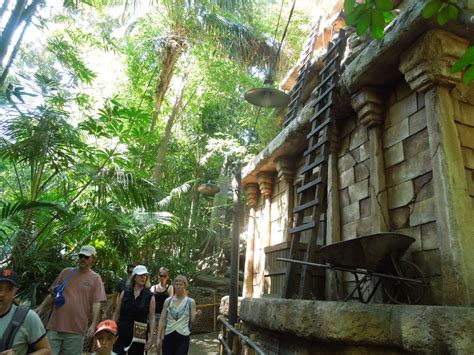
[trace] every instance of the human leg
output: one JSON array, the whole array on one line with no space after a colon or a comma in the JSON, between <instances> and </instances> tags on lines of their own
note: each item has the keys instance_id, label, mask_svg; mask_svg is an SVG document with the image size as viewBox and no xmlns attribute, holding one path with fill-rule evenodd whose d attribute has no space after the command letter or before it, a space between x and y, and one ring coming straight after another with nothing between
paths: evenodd
<instances>
[{"instance_id":1,"label":"human leg","mask_svg":"<svg viewBox=\"0 0 474 355\"><path fill-rule=\"evenodd\" d=\"M164 336L162 347L162 355L172 355L176 354L175 350L177 345L176 340L176 335L179 334L175 331L171 333Z\"/></svg>"},{"instance_id":2,"label":"human leg","mask_svg":"<svg viewBox=\"0 0 474 355\"><path fill-rule=\"evenodd\" d=\"M58 332L52 330L48 330L47 332L47 336L52 349L52 355L59 355L60 351L61 351L62 343L63 340L61 336Z\"/></svg>"},{"instance_id":3,"label":"human leg","mask_svg":"<svg viewBox=\"0 0 474 355\"><path fill-rule=\"evenodd\" d=\"M188 336L184 336L180 334L177 334L176 343L175 354L178 355L187 355L188 353L190 341L190 337Z\"/></svg>"},{"instance_id":4,"label":"human leg","mask_svg":"<svg viewBox=\"0 0 474 355\"><path fill-rule=\"evenodd\" d=\"M63 339L62 350L61 354L68 355L82 355L82 353L84 342L84 336L80 334L70 333L61 333L63 332L59 333L62 337Z\"/></svg>"}]
</instances>

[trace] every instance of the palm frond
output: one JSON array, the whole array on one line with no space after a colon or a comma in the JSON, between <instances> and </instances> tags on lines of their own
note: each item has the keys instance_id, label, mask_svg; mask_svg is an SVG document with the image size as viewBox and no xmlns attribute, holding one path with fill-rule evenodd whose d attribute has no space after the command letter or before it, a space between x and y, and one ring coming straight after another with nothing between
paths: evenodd
<instances>
[{"instance_id":1,"label":"palm frond","mask_svg":"<svg viewBox=\"0 0 474 355\"><path fill-rule=\"evenodd\" d=\"M6 219L12 216L30 209L35 209L42 208L51 209L62 214L67 213L67 210L61 205L57 203L45 201L26 201L6 202L0 201L0 220Z\"/></svg>"},{"instance_id":2,"label":"palm frond","mask_svg":"<svg viewBox=\"0 0 474 355\"><path fill-rule=\"evenodd\" d=\"M172 199L181 195L187 192L192 188L192 184L194 183L194 180L191 180L171 190L170 194L158 202L158 206L162 208L166 206L170 203Z\"/></svg>"}]
</instances>

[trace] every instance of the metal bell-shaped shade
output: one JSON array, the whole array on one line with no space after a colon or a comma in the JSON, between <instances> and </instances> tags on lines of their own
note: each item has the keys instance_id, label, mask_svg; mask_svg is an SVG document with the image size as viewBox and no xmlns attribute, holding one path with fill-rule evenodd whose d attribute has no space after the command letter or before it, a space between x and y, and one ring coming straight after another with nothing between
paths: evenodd
<instances>
[{"instance_id":1,"label":"metal bell-shaped shade","mask_svg":"<svg viewBox=\"0 0 474 355\"><path fill-rule=\"evenodd\" d=\"M244 98L250 103L254 105L266 108L273 108L287 106L290 101L290 97L285 93L277 89L269 87L264 87L262 88L255 88L250 90L245 93Z\"/></svg>"}]
</instances>

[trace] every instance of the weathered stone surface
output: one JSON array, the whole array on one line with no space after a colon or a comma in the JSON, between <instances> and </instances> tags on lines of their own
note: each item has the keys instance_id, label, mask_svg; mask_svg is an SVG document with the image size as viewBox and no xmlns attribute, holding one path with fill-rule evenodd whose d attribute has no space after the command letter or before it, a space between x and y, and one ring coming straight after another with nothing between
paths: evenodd
<instances>
[{"instance_id":1,"label":"weathered stone surface","mask_svg":"<svg viewBox=\"0 0 474 355\"><path fill-rule=\"evenodd\" d=\"M384 132L383 137L383 147L386 148L390 147L399 142L400 142L409 136L409 129L408 118L405 119L398 123L390 127Z\"/></svg>"},{"instance_id":2,"label":"weathered stone surface","mask_svg":"<svg viewBox=\"0 0 474 355\"><path fill-rule=\"evenodd\" d=\"M347 170L353 168L356 163L355 159L354 158L350 153L347 153L343 155L343 156L339 158L337 162L337 166L339 173L345 172Z\"/></svg>"},{"instance_id":3,"label":"weathered stone surface","mask_svg":"<svg viewBox=\"0 0 474 355\"><path fill-rule=\"evenodd\" d=\"M474 169L474 150L469 148L463 147L461 147L463 158L465 168Z\"/></svg>"},{"instance_id":4,"label":"weathered stone surface","mask_svg":"<svg viewBox=\"0 0 474 355\"><path fill-rule=\"evenodd\" d=\"M407 252L408 253L409 253L422 250L421 235L421 228L420 226L417 226L413 227L403 228L397 231L398 232L402 234L407 235L414 238L415 240L410 246Z\"/></svg>"},{"instance_id":5,"label":"weathered stone surface","mask_svg":"<svg viewBox=\"0 0 474 355\"><path fill-rule=\"evenodd\" d=\"M370 146L368 143L364 143L366 144L362 144L358 149L359 153L359 162L363 162L370 158Z\"/></svg>"},{"instance_id":6,"label":"weathered stone surface","mask_svg":"<svg viewBox=\"0 0 474 355\"><path fill-rule=\"evenodd\" d=\"M421 224L427 223L436 220L435 211L435 198L430 198L413 204L413 210L410 216L410 226L415 226Z\"/></svg>"},{"instance_id":7,"label":"weathered stone surface","mask_svg":"<svg viewBox=\"0 0 474 355\"><path fill-rule=\"evenodd\" d=\"M368 178L369 176L369 169L366 163L360 163L356 165L354 169L355 177L355 182L358 182Z\"/></svg>"},{"instance_id":8,"label":"weathered stone surface","mask_svg":"<svg viewBox=\"0 0 474 355\"><path fill-rule=\"evenodd\" d=\"M349 186L349 196L351 203L354 203L359 201L369 196L369 183L368 178L364 180L353 184Z\"/></svg>"},{"instance_id":9,"label":"weathered stone surface","mask_svg":"<svg viewBox=\"0 0 474 355\"><path fill-rule=\"evenodd\" d=\"M360 218L360 212L359 203L358 201L356 202L351 204L347 206L342 208L341 215L341 220L343 224L346 224Z\"/></svg>"},{"instance_id":10,"label":"weathered stone surface","mask_svg":"<svg viewBox=\"0 0 474 355\"><path fill-rule=\"evenodd\" d=\"M413 184L411 180L402 183L398 185L393 186L387 190L388 194L388 209L394 209L400 207L405 206L411 202L414 196L414 191Z\"/></svg>"},{"instance_id":11,"label":"weathered stone surface","mask_svg":"<svg viewBox=\"0 0 474 355\"><path fill-rule=\"evenodd\" d=\"M396 144L385 150L384 156L385 162L385 167L388 168L393 166L405 160L403 148L403 142L400 142Z\"/></svg>"},{"instance_id":12,"label":"weathered stone surface","mask_svg":"<svg viewBox=\"0 0 474 355\"><path fill-rule=\"evenodd\" d=\"M350 202L348 188L347 186L346 188L345 188L339 192L340 202L341 207L349 206Z\"/></svg>"},{"instance_id":13,"label":"weathered stone surface","mask_svg":"<svg viewBox=\"0 0 474 355\"><path fill-rule=\"evenodd\" d=\"M367 127L361 125L356 128L356 129L351 135L351 137L349 149L352 150L356 149L364 143L368 141Z\"/></svg>"},{"instance_id":14,"label":"weathered stone surface","mask_svg":"<svg viewBox=\"0 0 474 355\"><path fill-rule=\"evenodd\" d=\"M425 109L421 109L409 117L409 134L412 135L420 131L426 127L427 126L426 115L426 111Z\"/></svg>"},{"instance_id":15,"label":"weathered stone surface","mask_svg":"<svg viewBox=\"0 0 474 355\"><path fill-rule=\"evenodd\" d=\"M421 268L426 277L440 275L441 273L440 252L438 248L433 250L425 250L412 253L413 260L415 264Z\"/></svg>"},{"instance_id":16,"label":"weathered stone surface","mask_svg":"<svg viewBox=\"0 0 474 355\"><path fill-rule=\"evenodd\" d=\"M417 106L418 110L425 108L425 94L422 92L417 92Z\"/></svg>"},{"instance_id":17,"label":"weathered stone surface","mask_svg":"<svg viewBox=\"0 0 474 355\"><path fill-rule=\"evenodd\" d=\"M471 86L460 82L456 86L453 90L452 93L453 94L453 98L457 100L467 104L474 105L474 87Z\"/></svg>"},{"instance_id":18,"label":"weathered stone surface","mask_svg":"<svg viewBox=\"0 0 474 355\"><path fill-rule=\"evenodd\" d=\"M386 171L387 185L388 187L393 186L412 179L425 174L431 170L431 158L429 149L419 153L410 159L405 160L405 161L390 168Z\"/></svg>"},{"instance_id":19,"label":"weathered stone surface","mask_svg":"<svg viewBox=\"0 0 474 355\"><path fill-rule=\"evenodd\" d=\"M386 129L400 123L406 119L411 115L417 111L417 102L416 93L413 93L406 97L402 100L397 102L388 109L386 120L384 124L384 128Z\"/></svg>"},{"instance_id":20,"label":"weathered stone surface","mask_svg":"<svg viewBox=\"0 0 474 355\"><path fill-rule=\"evenodd\" d=\"M425 200L434 196L434 188L432 178L432 172L430 172L417 178L413 180L414 184L414 189L416 197L416 201L420 201Z\"/></svg>"},{"instance_id":21,"label":"weathered stone surface","mask_svg":"<svg viewBox=\"0 0 474 355\"><path fill-rule=\"evenodd\" d=\"M411 210L407 207L397 208L399 209L390 210L389 212L390 226L391 226L392 230L398 230L408 226L410 211Z\"/></svg>"},{"instance_id":22,"label":"weathered stone surface","mask_svg":"<svg viewBox=\"0 0 474 355\"><path fill-rule=\"evenodd\" d=\"M345 137L349 135L356 127L356 117L350 117L350 118L342 122L341 125L342 125L340 129L341 137Z\"/></svg>"},{"instance_id":23,"label":"weathered stone surface","mask_svg":"<svg viewBox=\"0 0 474 355\"><path fill-rule=\"evenodd\" d=\"M404 75L411 88L418 91L424 92L435 85L442 85L455 87L460 80L460 73L451 73L450 68L455 61L462 56L470 41L443 30L432 30L427 32L416 41L411 47L401 54L399 68Z\"/></svg>"},{"instance_id":24,"label":"weathered stone surface","mask_svg":"<svg viewBox=\"0 0 474 355\"><path fill-rule=\"evenodd\" d=\"M218 277L211 275L204 274L200 273L202 274L197 274L194 278L194 286L210 287L215 289L224 290L228 290L229 286L229 279L224 277Z\"/></svg>"},{"instance_id":25,"label":"weathered stone surface","mask_svg":"<svg viewBox=\"0 0 474 355\"><path fill-rule=\"evenodd\" d=\"M467 147L471 149L474 149L474 127L470 127L466 125L461 124L457 124L460 140L462 146Z\"/></svg>"},{"instance_id":26,"label":"weathered stone surface","mask_svg":"<svg viewBox=\"0 0 474 355\"><path fill-rule=\"evenodd\" d=\"M342 234L341 237L342 240L348 240L357 237L357 231L358 221L355 221L345 224L342 225L341 234Z\"/></svg>"},{"instance_id":27,"label":"weathered stone surface","mask_svg":"<svg viewBox=\"0 0 474 355\"><path fill-rule=\"evenodd\" d=\"M360 201L360 212L361 218L369 217L371 212L371 208L370 210L371 204L371 196Z\"/></svg>"},{"instance_id":28,"label":"weathered stone surface","mask_svg":"<svg viewBox=\"0 0 474 355\"><path fill-rule=\"evenodd\" d=\"M420 226L422 227L421 228L422 250L430 250L437 249L439 248L438 241L436 222L431 222Z\"/></svg>"},{"instance_id":29,"label":"weathered stone surface","mask_svg":"<svg viewBox=\"0 0 474 355\"><path fill-rule=\"evenodd\" d=\"M472 196L474 195L474 171L469 169L465 169L467 183L468 189L468 193L471 197Z\"/></svg>"},{"instance_id":30,"label":"weathered stone surface","mask_svg":"<svg viewBox=\"0 0 474 355\"><path fill-rule=\"evenodd\" d=\"M349 170L346 170L342 172L340 172L339 184L339 188L342 189L343 189L353 184L354 182L354 171L351 167Z\"/></svg>"},{"instance_id":31,"label":"weathered stone surface","mask_svg":"<svg viewBox=\"0 0 474 355\"><path fill-rule=\"evenodd\" d=\"M358 222L357 226L356 231L358 237L370 234L373 232L372 227L372 220L369 215L369 217L364 218L360 218L357 222Z\"/></svg>"},{"instance_id":32,"label":"weathered stone surface","mask_svg":"<svg viewBox=\"0 0 474 355\"><path fill-rule=\"evenodd\" d=\"M344 137L340 143L338 147L338 151L337 156L339 158L346 154L348 150L349 146L350 139L350 135Z\"/></svg>"},{"instance_id":33,"label":"weathered stone surface","mask_svg":"<svg viewBox=\"0 0 474 355\"><path fill-rule=\"evenodd\" d=\"M431 353L439 353L440 348L446 353L468 354L474 347L474 339L469 333L468 329L474 329L474 307L464 307L396 305L349 303L322 301L291 300L285 299L266 299L246 298L241 301L240 316L244 323L282 334L289 334L294 337L314 341L319 344L317 348L323 351L325 344L337 344L351 346L359 344L369 346L392 347L408 352Z\"/></svg>"},{"instance_id":34,"label":"weathered stone surface","mask_svg":"<svg viewBox=\"0 0 474 355\"><path fill-rule=\"evenodd\" d=\"M404 80L400 80L396 87L396 95L397 101L400 101L404 98L411 94L412 94L412 90L409 86Z\"/></svg>"},{"instance_id":35,"label":"weathered stone surface","mask_svg":"<svg viewBox=\"0 0 474 355\"><path fill-rule=\"evenodd\" d=\"M460 114L455 118L461 123L471 127L474 127L474 104L472 105L467 104L460 102L459 104L459 108ZM473 92L474 94L474 89Z\"/></svg>"},{"instance_id":36,"label":"weathered stone surface","mask_svg":"<svg viewBox=\"0 0 474 355\"><path fill-rule=\"evenodd\" d=\"M422 151L428 150L429 148L428 132L427 129L424 129L409 137L403 141L404 153L405 159L409 159L413 157Z\"/></svg>"}]
</instances>

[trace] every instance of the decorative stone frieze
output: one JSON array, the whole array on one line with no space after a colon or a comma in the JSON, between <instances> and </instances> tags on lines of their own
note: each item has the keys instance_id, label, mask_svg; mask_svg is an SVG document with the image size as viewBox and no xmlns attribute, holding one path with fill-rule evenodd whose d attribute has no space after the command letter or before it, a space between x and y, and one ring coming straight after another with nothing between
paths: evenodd
<instances>
[{"instance_id":1,"label":"decorative stone frieze","mask_svg":"<svg viewBox=\"0 0 474 355\"><path fill-rule=\"evenodd\" d=\"M382 114L383 110L382 99L380 94L375 90L371 88L364 88L357 93L353 96L351 102L352 106L357 113L360 120L363 124L369 128L375 125L380 125L383 120Z\"/></svg>"},{"instance_id":2,"label":"decorative stone frieze","mask_svg":"<svg viewBox=\"0 0 474 355\"><path fill-rule=\"evenodd\" d=\"M267 172L259 172L257 176L258 186L259 184L260 191L265 197L266 198L271 198L271 197L273 190L273 177L271 173Z\"/></svg>"},{"instance_id":3,"label":"decorative stone frieze","mask_svg":"<svg viewBox=\"0 0 474 355\"><path fill-rule=\"evenodd\" d=\"M244 190L247 198L247 203L248 207L253 208L255 208L257 204L258 200L259 185L257 184L249 183L244 186Z\"/></svg>"},{"instance_id":4,"label":"decorative stone frieze","mask_svg":"<svg viewBox=\"0 0 474 355\"><path fill-rule=\"evenodd\" d=\"M457 86L461 78L461 72L451 73L450 68L464 53L470 42L443 30L436 29L428 32L419 39L407 50L400 57L399 70L404 74L407 82L413 90L424 92L436 85L451 87Z\"/></svg>"},{"instance_id":5,"label":"decorative stone frieze","mask_svg":"<svg viewBox=\"0 0 474 355\"><path fill-rule=\"evenodd\" d=\"M278 178L283 182L291 185L294 179L295 171L294 161L295 160L290 157L286 156L280 156L274 160L276 167L278 175Z\"/></svg>"}]
</instances>

